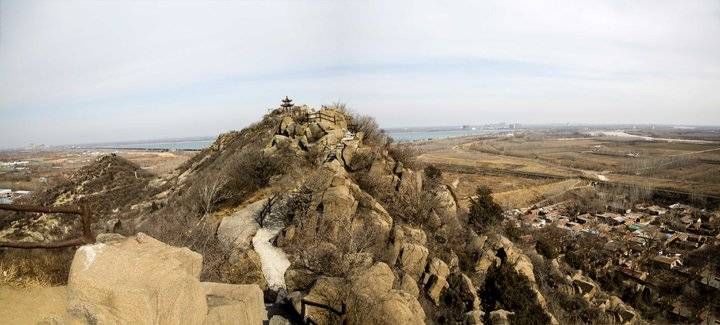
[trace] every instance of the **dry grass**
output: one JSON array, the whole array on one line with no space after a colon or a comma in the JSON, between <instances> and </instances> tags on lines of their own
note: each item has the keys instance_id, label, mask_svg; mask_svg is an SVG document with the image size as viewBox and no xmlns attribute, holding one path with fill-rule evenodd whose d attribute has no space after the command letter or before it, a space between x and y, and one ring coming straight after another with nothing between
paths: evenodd
<instances>
[{"instance_id":1,"label":"dry grass","mask_svg":"<svg viewBox=\"0 0 720 325\"><path fill-rule=\"evenodd\" d=\"M505 208L518 208L527 207L542 200L550 198L561 194L576 187L581 185L582 181L577 179L571 179L535 186L493 194L493 199Z\"/></svg>"},{"instance_id":2,"label":"dry grass","mask_svg":"<svg viewBox=\"0 0 720 325\"><path fill-rule=\"evenodd\" d=\"M29 287L63 285L66 284L70 266L74 253L74 249L69 249L53 251L39 250L15 250L7 249L0 252L0 286L15 287L20 287L22 288Z\"/></svg>"}]
</instances>

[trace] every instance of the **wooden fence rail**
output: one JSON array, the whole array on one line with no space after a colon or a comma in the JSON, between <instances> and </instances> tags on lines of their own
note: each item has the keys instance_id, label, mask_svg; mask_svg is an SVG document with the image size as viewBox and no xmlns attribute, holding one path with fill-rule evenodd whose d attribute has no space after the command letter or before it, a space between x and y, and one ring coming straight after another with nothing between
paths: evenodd
<instances>
[{"instance_id":1,"label":"wooden fence rail","mask_svg":"<svg viewBox=\"0 0 720 325\"><path fill-rule=\"evenodd\" d=\"M95 239L92 233L91 226L92 221L90 212L85 206L79 207L47 207L26 205L6 204L0 204L0 210L20 212L48 213L57 214L72 214L80 216L82 231L82 237L56 242L41 243L35 242L0 242L0 248L42 249L53 249L80 246L85 244L94 243Z\"/></svg>"},{"instance_id":2,"label":"wooden fence rail","mask_svg":"<svg viewBox=\"0 0 720 325\"><path fill-rule=\"evenodd\" d=\"M336 116L327 114L320 112L315 112L311 113L307 113L306 118L307 120L311 122L317 120L321 120L319 121L325 120L334 124L336 124Z\"/></svg>"}]
</instances>

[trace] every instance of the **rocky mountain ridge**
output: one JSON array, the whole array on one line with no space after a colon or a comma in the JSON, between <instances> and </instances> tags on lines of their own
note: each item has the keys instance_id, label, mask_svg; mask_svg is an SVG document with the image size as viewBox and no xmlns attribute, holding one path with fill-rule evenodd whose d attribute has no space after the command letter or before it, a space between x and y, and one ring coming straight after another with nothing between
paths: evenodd
<instances>
[{"instance_id":1,"label":"rocky mountain ridge","mask_svg":"<svg viewBox=\"0 0 720 325\"><path fill-rule=\"evenodd\" d=\"M459 206L452 185L443 184L416 167L411 156L400 146L392 145L371 120L350 114L338 107L315 110L305 106L270 111L260 122L241 131L221 135L211 147L201 152L167 178L143 179L145 187L136 198L121 201L98 217L95 232L124 234L142 242L140 231L171 245L188 247L203 256L202 263L193 258L192 277L217 282L254 285L265 292L265 302L282 307L265 315L266 320L275 315L318 324L332 324L344 321L350 324L403 324L436 323L494 324L535 322L559 324L543 295L532 259L504 235L494 232L480 233L468 222L467 212ZM86 320L106 315L102 310L120 308L105 300L83 299ZM78 266L88 259L94 244L78 249L72 269L77 275L88 274ZM636 322L621 312L632 308L622 306L609 311L613 322ZM200 302L197 311L203 316L184 318L200 324L210 317ZM56 197L72 203L73 198L61 190ZM89 184L78 175L74 189ZM114 286L121 291L124 283L119 277ZM259 235L269 233L271 239L258 241ZM78 278L71 274L69 285L71 289ZM186 311L168 311L175 317ZM155 315L156 311L147 311L138 315ZM97 165L107 164L103 157Z\"/></svg>"}]
</instances>

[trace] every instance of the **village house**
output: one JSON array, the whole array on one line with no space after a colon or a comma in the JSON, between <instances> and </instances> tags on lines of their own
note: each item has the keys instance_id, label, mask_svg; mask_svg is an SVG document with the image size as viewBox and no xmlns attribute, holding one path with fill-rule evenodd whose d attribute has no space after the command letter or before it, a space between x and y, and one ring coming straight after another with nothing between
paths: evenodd
<instances>
[{"instance_id":1,"label":"village house","mask_svg":"<svg viewBox=\"0 0 720 325\"><path fill-rule=\"evenodd\" d=\"M657 265L663 268L668 269L674 269L679 267L683 265L682 262L679 257L672 257L660 255L657 255L651 259L652 262Z\"/></svg>"},{"instance_id":2,"label":"village house","mask_svg":"<svg viewBox=\"0 0 720 325\"><path fill-rule=\"evenodd\" d=\"M623 224L626 220L619 214L611 212L606 212L604 213L596 215L598 219L603 222L610 225L615 226Z\"/></svg>"},{"instance_id":3,"label":"village house","mask_svg":"<svg viewBox=\"0 0 720 325\"><path fill-rule=\"evenodd\" d=\"M574 221L580 224L585 224L590 221L592 217L590 214L586 213L587 214L582 214L575 217L573 220Z\"/></svg>"},{"instance_id":4,"label":"village house","mask_svg":"<svg viewBox=\"0 0 720 325\"><path fill-rule=\"evenodd\" d=\"M668 210L659 206L655 205L649 207L647 207L647 211L652 215L663 215L667 213L668 211Z\"/></svg>"},{"instance_id":5,"label":"village house","mask_svg":"<svg viewBox=\"0 0 720 325\"><path fill-rule=\"evenodd\" d=\"M638 282L644 282L646 279L649 273L642 271L624 267L618 268L618 270L626 276Z\"/></svg>"},{"instance_id":6,"label":"village house","mask_svg":"<svg viewBox=\"0 0 720 325\"><path fill-rule=\"evenodd\" d=\"M12 190L8 189L0 189L0 204L8 204L12 203Z\"/></svg>"}]
</instances>

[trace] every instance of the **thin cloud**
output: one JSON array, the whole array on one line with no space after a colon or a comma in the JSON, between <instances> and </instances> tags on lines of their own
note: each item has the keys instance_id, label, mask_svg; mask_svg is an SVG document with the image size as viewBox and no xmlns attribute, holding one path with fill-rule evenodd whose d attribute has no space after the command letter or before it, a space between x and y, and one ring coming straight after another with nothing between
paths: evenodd
<instances>
[{"instance_id":1,"label":"thin cloud","mask_svg":"<svg viewBox=\"0 0 720 325\"><path fill-rule=\"evenodd\" d=\"M245 126L283 95L295 96L299 102L317 105L338 99L347 101L358 110L376 115L385 126L476 123L503 121L554 122L720 124L720 4L716 1L513 1L421 2L267 1L220 2L180 1L4 1L0 1L0 111L1 147L25 145L30 142L50 144L209 134ZM84 131L67 132L68 127Z\"/></svg>"}]
</instances>

